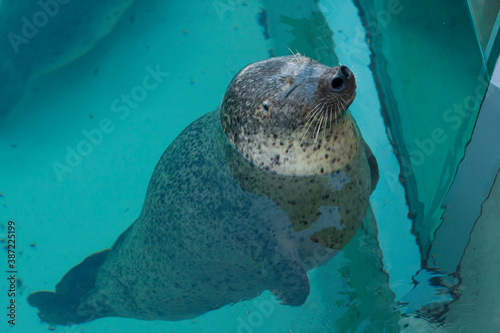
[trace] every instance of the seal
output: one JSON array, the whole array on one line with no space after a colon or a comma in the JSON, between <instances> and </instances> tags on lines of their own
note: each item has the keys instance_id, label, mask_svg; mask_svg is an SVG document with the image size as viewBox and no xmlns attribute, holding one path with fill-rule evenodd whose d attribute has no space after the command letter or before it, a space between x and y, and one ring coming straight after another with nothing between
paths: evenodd
<instances>
[{"instance_id":1,"label":"seal","mask_svg":"<svg viewBox=\"0 0 500 333\"><path fill-rule=\"evenodd\" d=\"M41 291L30 294L27 301L38 309L41 320L57 325L68 325L110 316L155 320L183 320L256 296L268 289L284 304L298 306L304 303L309 293L307 271L326 262L341 250L355 235L362 222L369 204L369 197L379 179L377 163L347 109L354 99L356 85L353 73L346 66L328 67L301 55L267 59L248 65L233 78L218 109L201 117L188 126L167 148L154 170L140 216L118 239L111 248L91 255L69 271L56 286L56 292Z\"/></svg>"}]
</instances>

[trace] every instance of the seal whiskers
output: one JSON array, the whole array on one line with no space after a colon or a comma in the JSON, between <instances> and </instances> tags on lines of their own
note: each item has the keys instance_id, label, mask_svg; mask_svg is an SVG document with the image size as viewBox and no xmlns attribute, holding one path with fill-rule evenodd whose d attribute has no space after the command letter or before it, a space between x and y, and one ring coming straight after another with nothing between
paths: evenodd
<instances>
[{"instance_id":1,"label":"seal whiskers","mask_svg":"<svg viewBox=\"0 0 500 333\"><path fill-rule=\"evenodd\" d=\"M321 112L321 117L318 123L317 127L316 136L314 142L314 144L316 144L318 140L319 134L321 127L325 114L326 113L322 110L324 112Z\"/></svg>"},{"instance_id":2,"label":"seal whiskers","mask_svg":"<svg viewBox=\"0 0 500 333\"><path fill-rule=\"evenodd\" d=\"M298 51L297 49L295 54L288 46L288 49L297 61L298 62L300 62L300 58L299 58L301 55Z\"/></svg>"},{"instance_id":3,"label":"seal whiskers","mask_svg":"<svg viewBox=\"0 0 500 333\"><path fill-rule=\"evenodd\" d=\"M323 107L328 101L326 101L320 106L321 101L319 101L317 105L311 110L310 114L311 114L308 118L308 120L304 126L304 129L302 137L300 143L301 146L303 142L303 141L309 130L311 126L322 111Z\"/></svg>"},{"instance_id":4,"label":"seal whiskers","mask_svg":"<svg viewBox=\"0 0 500 333\"><path fill-rule=\"evenodd\" d=\"M326 140L326 134L328 119L330 120L330 134L333 127L332 121L334 117L335 119L334 121L336 125L337 123L338 116L347 111L346 107L347 103L344 98L340 97L337 99L332 100L324 99L320 100L308 114L306 123L305 123L302 136L301 137L300 146L304 141L304 139L314 123L315 129L313 132L314 144L317 144L319 136L319 132L323 129L323 136Z\"/></svg>"}]
</instances>

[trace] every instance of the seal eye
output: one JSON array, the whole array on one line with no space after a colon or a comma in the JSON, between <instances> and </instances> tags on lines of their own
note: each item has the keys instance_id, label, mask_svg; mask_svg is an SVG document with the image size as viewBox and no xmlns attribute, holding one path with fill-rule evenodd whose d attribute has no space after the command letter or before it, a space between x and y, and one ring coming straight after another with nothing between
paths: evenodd
<instances>
[{"instance_id":1,"label":"seal eye","mask_svg":"<svg viewBox=\"0 0 500 333\"><path fill-rule=\"evenodd\" d=\"M262 106L265 114L268 114L269 112L270 107L270 103L269 101L265 101Z\"/></svg>"}]
</instances>

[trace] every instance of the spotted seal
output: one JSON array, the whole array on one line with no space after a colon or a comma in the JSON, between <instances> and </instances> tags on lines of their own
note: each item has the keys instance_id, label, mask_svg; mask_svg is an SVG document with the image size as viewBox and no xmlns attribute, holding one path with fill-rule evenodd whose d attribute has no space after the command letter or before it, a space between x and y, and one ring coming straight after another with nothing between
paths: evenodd
<instances>
[{"instance_id":1,"label":"spotted seal","mask_svg":"<svg viewBox=\"0 0 500 333\"><path fill-rule=\"evenodd\" d=\"M298 306L304 303L309 293L307 271L326 262L353 238L367 210L369 197L378 180L377 163L347 109L355 97L355 77L346 66L327 67L304 56L295 55L268 59L250 64L239 72L230 83L219 109L202 116L187 127L164 152L152 175L140 216L118 239L111 248L89 256L68 272L56 286L56 292L40 291L29 295L28 302L39 309L39 317L52 324L69 325L109 316L130 317L148 320L181 320L191 318L241 300L255 297L269 289L283 304Z\"/></svg>"}]
</instances>

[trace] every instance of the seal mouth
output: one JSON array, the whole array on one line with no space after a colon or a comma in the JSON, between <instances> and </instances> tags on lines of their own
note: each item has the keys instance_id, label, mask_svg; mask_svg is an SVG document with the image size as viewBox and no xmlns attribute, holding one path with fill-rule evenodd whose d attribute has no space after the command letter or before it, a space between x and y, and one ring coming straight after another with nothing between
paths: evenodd
<instances>
[{"instance_id":1,"label":"seal mouth","mask_svg":"<svg viewBox=\"0 0 500 333\"><path fill-rule=\"evenodd\" d=\"M354 89L352 93L351 92L351 96L345 101L345 108L344 113L347 110L354 100L356 96L356 90Z\"/></svg>"},{"instance_id":2,"label":"seal mouth","mask_svg":"<svg viewBox=\"0 0 500 333\"><path fill-rule=\"evenodd\" d=\"M323 136L327 136L327 131L331 132L333 131L333 127L345 114L356 96L355 89L347 100L338 96L337 98L320 100L307 114L300 145L304 142L304 140L310 131L314 139L314 144L317 144L321 131Z\"/></svg>"}]
</instances>

